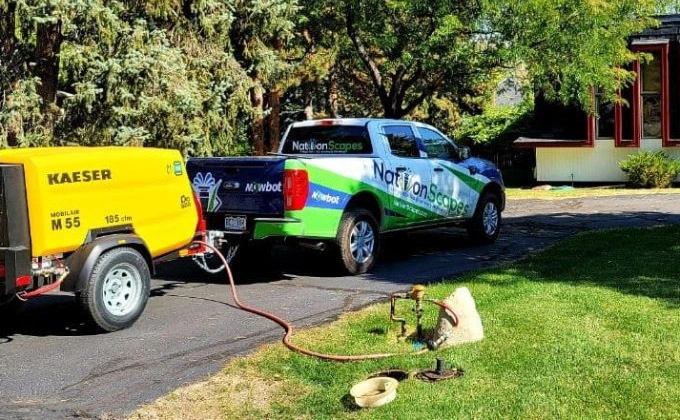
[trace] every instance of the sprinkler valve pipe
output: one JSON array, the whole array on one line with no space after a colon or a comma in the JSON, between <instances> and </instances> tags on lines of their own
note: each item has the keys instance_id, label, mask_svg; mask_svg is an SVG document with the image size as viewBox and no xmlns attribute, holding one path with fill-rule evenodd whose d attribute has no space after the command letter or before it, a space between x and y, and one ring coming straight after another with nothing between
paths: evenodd
<instances>
[{"instance_id":1,"label":"sprinkler valve pipe","mask_svg":"<svg viewBox=\"0 0 680 420\"><path fill-rule=\"evenodd\" d=\"M406 319L402 317L396 317L396 303L397 299L406 299L407 297L402 294L397 294L395 293L390 295L390 320L394 322L400 322L400 331L399 338L406 338Z\"/></svg>"}]
</instances>

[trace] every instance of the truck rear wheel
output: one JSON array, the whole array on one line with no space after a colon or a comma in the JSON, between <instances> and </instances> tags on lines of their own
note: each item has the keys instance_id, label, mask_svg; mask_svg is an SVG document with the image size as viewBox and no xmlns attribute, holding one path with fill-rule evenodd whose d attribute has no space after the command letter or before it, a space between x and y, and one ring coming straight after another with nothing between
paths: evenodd
<instances>
[{"instance_id":1,"label":"truck rear wheel","mask_svg":"<svg viewBox=\"0 0 680 420\"><path fill-rule=\"evenodd\" d=\"M379 240L380 236L378 225L373 215L368 211L364 209L354 209L346 212L341 219L336 239L336 242L339 248L340 261L345 272L353 275L365 273L371 269L375 263L380 244Z\"/></svg>"},{"instance_id":2,"label":"truck rear wheel","mask_svg":"<svg viewBox=\"0 0 680 420\"><path fill-rule=\"evenodd\" d=\"M101 255L96 262L85 287L78 296L80 303L95 324L104 331L115 331L129 327L137 320L145 308L150 293L150 273L146 262L140 253L130 247L120 247L108 251Z\"/></svg>"},{"instance_id":3,"label":"truck rear wheel","mask_svg":"<svg viewBox=\"0 0 680 420\"><path fill-rule=\"evenodd\" d=\"M481 196L473 217L470 221L467 228L468 234L471 240L477 244L490 244L495 242L500 232L501 224L501 213L499 205L499 199L495 194L488 192L484 192Z\"/></svg>"}]
</instances>

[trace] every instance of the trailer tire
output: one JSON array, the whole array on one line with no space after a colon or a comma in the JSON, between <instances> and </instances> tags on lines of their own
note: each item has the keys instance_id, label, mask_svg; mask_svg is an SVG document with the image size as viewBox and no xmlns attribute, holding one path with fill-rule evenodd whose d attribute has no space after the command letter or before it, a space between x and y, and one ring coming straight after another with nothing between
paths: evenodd
<instances>
[{"instance_id":1,"label":"trailer tire","mask_svg":"<svg viewBox=\"0 0 680 420\"><path fill-rule=\"evenodd\" d=\"M111 249L99 256L88 278L84 288L77 296L80 304L94 324L102 330L110 332L126 328L132 325L141 315L146 305L150 290L150 272L146 261L142 255L134 249L129 247L120 247Z\"/></svg>"},{"instance_id":2,"label":"trailer tire","mask_svg":"<svg viewBox=\"0 0 680 420\"><path fill-rule=\"evenodd\" d=\"M377 222L372 213L364 209L359 208L346 211L343 215L341 219L336 238L336 243L339 249L339 260L345 273L353 275L362 274L371 270L375 263L379 249L380 241L380 234Z\"/></svg>"},{"instance_id":3,"label":"trailer tire","mask_svg":"<svg viewBox=\"0 0 680 420\"><path fill-rule=\"evenodd\" d=\"M500 200L496 195L490 192L484 192L480 198L473 217L470 221L467 227L468 234L472 242L479 245L482 245L494 243L499 235L501 227L501 219Z\"/></svg>"}]
</instances>

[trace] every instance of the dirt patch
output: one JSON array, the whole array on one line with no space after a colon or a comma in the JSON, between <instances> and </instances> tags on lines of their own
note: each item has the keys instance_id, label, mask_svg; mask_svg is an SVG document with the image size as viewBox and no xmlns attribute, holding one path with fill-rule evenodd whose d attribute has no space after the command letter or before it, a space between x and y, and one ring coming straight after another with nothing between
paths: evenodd
<instances>
[{"instance_id":1,"label":"dirt patch","mask_svg":"<svg viewBox=\"0 0 680 420\"><path fill-rule=\"evenodd\" d=\"M251 418L266 418L271 416L272 406L272 401L279 403L288 400L291 404L310 392L305 386L275 377L269 378L262 377L258 372L248 366L240 372L238 367L232 363L221 373L209 379L178 389L151 404L144 406L128 418L133 420L150 419L186 419Z\"/></svg>"}]
</instances>

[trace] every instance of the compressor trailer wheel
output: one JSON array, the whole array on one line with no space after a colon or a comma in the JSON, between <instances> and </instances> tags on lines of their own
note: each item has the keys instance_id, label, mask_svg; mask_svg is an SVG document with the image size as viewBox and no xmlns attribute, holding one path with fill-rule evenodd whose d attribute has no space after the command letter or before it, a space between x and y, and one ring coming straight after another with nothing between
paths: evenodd
<instances>
[{"instance_id":1,"label":"compressor trailer wheel","mask_svg":"<svg viewBox=\"0 0 680 420\"><path fill-rule=\"evenodd\" d=\"M81 306L97 326L106 331L114 331L129 327L138 319L145 307L148 299L150 288L150 273L145 260L137 251L129 247L119 247L106 252L99 257L92 271L84 288L78 297Z\"/></svg>"}]
</instances>

